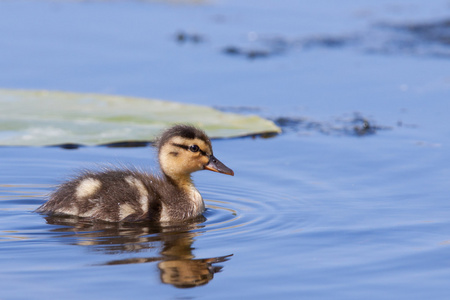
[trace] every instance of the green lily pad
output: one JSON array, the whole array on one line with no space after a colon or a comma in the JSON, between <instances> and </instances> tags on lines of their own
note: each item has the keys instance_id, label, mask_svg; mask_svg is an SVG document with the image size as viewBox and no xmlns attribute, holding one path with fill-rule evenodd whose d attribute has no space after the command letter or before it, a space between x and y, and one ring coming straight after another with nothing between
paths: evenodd
<instances>
[{"instance_id":1,"label":"green lily pad","mask_svg":"<svg viewBox=\"0 0 450 300\"><path fill-rule=\"evenodd\" d=\"M107 95L44 91L0 90L0 145L15 146L37 146L71 144L90 145L108 144L123 142L144 142L153 141L162 130L173 124L186 123L202 128L213 138L226 138L268 133L278 133L282 130L272 122L257 116L246 116L230 113L224 113L210 107L150 99Z\"/></svg>"}]
</instances>

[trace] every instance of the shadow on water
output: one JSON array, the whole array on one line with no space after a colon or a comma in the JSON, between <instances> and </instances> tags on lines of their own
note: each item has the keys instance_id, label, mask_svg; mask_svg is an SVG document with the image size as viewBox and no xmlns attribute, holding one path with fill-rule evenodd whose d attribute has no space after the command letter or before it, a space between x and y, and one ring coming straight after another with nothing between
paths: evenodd
<instances>
[{"instance_id":1,"label":"shadow on water","mask_svg":"<svg viewBox=\"0 0 450 300\"><path fill-rule=\"evenodd\" d=\"M200 259L196 259L192 252L195 238L199 236L202 232L194 231L203 228L204 217L183 224L166 226L160 224L144 222L134 223L110 223L93 221L81 218L64 216L51 216L45 218L48 224L63 226L50 230L55 233L64 233L64 238L59 240L65 241L69 244L88 247L93 251L99 251L105 254L114 255L126 253L133 254L154 251L152 256L111 260L99 265L111 265L135 264L157 262L160 275L161 283L170 284L178 288L190 288L207 284L213 279L215 274L221 271L223 267L215 264L227 261L232 255Z\"/></svg>"}]
</instances>

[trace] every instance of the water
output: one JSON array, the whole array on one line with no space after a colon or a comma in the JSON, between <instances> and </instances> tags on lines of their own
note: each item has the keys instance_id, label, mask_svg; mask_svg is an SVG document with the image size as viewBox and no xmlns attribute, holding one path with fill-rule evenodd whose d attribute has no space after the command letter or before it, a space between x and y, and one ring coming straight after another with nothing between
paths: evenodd
<instances>
[{"instance_id":1,"label":"water","mask_svg":"<svg viewBox=\"0 0 450 300\"><path fill-rule=\"evenodd\" d=\"M326 2L228 1L181 5L140 1L87 2L55 1L0 1L1 66L0 81L4 88L32 88L145 96L213 106L226 110L258 114L283 124L284 134L271 138L247 138L213 141L215 155L235 171L235 177L209 172L197 172L193 177L207 204L205 219L183 225L159 227L142 224L104 225L70 219L49 219L32 211L45 202L45 195L75 170L101 163L125 163L156 170L153 150L149 147L126 148L84 147L73 150L55 148L0 147L0 299L120 299L139 298L176 299L274 299L448 299L450 228L449 180L450 174L448 103L450 69L445 38L429 41L407 29L410 25L439 24L438 29L448 34L445 21L450 11L447 1L389 1L341 1L338 8ZM201 42L176 40L181 31L187 37L198 35ZM361 133L365 119L372 129ZM240 53L229 54L225 50L231 46Z\"/></svg>"}]
</instances>

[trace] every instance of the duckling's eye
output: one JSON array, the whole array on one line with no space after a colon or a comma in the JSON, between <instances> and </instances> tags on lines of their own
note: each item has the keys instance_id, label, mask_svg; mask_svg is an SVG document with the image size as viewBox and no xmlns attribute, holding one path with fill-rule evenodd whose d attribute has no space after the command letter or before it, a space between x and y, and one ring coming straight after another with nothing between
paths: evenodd
<instances>
[{"instance_id":1,"label":"duckling's eye","mask_svg":"<svg viewBox=\"0 0 450 300\"><path fill-rule=\"evenodd\" d=\"M198 146L194 144L194 145L189 146L189 150L192 152L197 152L201 149L198 148L200 147Z\"/></svg>"}]
</instances>

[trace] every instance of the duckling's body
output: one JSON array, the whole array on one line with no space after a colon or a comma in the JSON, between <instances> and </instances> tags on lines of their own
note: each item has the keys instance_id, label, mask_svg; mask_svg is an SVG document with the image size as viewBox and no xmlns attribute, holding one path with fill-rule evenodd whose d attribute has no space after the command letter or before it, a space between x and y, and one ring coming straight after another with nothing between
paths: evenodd
<instances>
[{"instance_id":1,"label":"duckling's body","mask_svg":"<svg viewBox=\"0 0 450 300\"><path fill-rule=\"evenodd\" d=\"M211 142L204 132L191 126L177 125L165 131L158 142L158 154L162 175L157 176L131 169L106 169L98 172L84 171L73 179L60 185L58 189L51 194L49 201L37 209L38 212L50 214L72 215L112 222L149 220L162 222L175 221L180 221L200 216L205 209L203 199L191 180L191 173L200 170L206 169L230 175L234 175L233 171L225 166L213 156Z\"/></svg>"}]
</instances>

